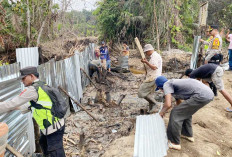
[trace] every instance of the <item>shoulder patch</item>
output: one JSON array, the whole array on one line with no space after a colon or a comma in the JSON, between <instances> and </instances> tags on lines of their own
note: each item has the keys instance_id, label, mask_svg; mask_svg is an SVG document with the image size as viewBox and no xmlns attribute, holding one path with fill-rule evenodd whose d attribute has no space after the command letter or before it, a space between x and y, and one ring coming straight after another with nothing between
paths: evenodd
<instances>
[{"instance_id":1,"label":"shoulder patch","mask_svg":"<svg viewBox=\"0 0 232 157\"><path fill-rule=\"evenodd\" d=\"M217 49L218 51L220 44L220 42L218 38L216 38L213 40L212 49Z\"/></svg>"},{"instance_id":2,"label":"shoulder patch","mask_svg":"<svg viewBox=\"0 0 232 157\"><path fill-rule=\"evenodd\" d=\"M20 93L19 97L20 96L28 90L26 89L25 89Z\"/></svg>"}]
</instances>

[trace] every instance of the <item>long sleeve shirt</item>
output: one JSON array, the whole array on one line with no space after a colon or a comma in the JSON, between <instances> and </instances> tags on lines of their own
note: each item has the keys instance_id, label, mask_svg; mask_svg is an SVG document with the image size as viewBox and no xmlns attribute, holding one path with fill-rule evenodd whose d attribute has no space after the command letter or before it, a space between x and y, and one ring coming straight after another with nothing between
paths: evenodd
<instances>
[{"instance_id":1,"label":"long sleeve shirt","mask_svg":"<svg viewBox=\"0 0 232 157\"><path fill-rule=\"evenodd\" d=\"M8 112L14 110L21 110L22 113L25 113L31 111L27 108L31 105L30 104L29 102L33 100L33 101L37 102L38 96L38 94L36 90L33 86L28 86L17 96L10 100L5 101L1 102L0 103L0 114L3 113ZM47 128L47 129L48 130L44 129L40 131L44 132L42 133L46 135L46 130L48 135L54 132L58 129L64 125L64 119L60 119L58 123L57 121L54 125L58 127L58 128L53 129L53 127L52 125ZM38 81L37 79L36 81Z\"/></svg>"},{"instance_id":2,"label":"long sleeve shirt","mask_svg":"<svg viewBox=\"0 0 232 157\"><path fill-rule=\"evenodd\" d=\"M209 45L209 47L206 53L207 55L205 59L206 61L210 61L213 56L220 53L222 48L222 39L218 33L210 42Z\"/></svg>"}]
</instances>

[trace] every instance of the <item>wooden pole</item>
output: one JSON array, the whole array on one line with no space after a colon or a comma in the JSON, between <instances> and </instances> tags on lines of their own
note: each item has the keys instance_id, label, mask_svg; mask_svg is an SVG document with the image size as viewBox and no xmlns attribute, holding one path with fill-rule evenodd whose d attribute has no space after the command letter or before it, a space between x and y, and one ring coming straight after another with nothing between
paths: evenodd
<instances>
[{"instance_id":1,"label":"wooden pole","mask_svg":"<svg viewBox=\"0 0 232 157\"><path fill-rule=\"evenodd\" d=\"M138 48L141 55L142 59L145 59L145 55L143 51L142 47L138 38L136 36L135 41L135 42ZM147 70L145 64L143 63L146 73L147 76Z\"/></svg>"},{"instance_id":2,"label":"wooden pole","mask_svg":"<svg viewBox=\"0 0 232 157\"><path fill-rule=\"evenodd\" d=\"M82 70L83 72L94 86L97 90L98 88L96 85L91 79L85 71L84 69L80 68L81 72Z\"/></svg>"},{"instance_id":3,"label":"wooden pole","mask_svg":"<svg viewBox=\"0 0 232 157\"><path fill-rule=\"evenodd\" d=\"M96 121L98 122L98 121L90 112L85 109L85 107L80 104L67 93L67 91L65 91L62 87L58 86L58 88L64 92L64 94L65 94L71 99L73 99L71 100L81 108L89 115Z\"/></svg>"},{"instance_id":4,"label":"wooden pole","mask_svg":"<svg viewBox=\"0 0 232 157\"><path fill-rule=\"evenodd\" d=\"M17 157L22 157L24 156L15 149L8 144L7 143L6 148Z\"/></svg>"}]
</instances>

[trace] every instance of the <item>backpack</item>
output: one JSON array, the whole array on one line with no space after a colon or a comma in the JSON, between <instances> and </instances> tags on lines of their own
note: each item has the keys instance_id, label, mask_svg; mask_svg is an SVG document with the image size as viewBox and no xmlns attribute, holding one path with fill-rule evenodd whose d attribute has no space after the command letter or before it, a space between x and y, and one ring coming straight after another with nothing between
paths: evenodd
<instances>
[{"instance_id":1,"label":"backpack","mask_svg":"<svg viewBox=\"0 0 232 157\"><path fill-rule=\"evenodd\" d=\"M50 98L52 102L51 114L55 117L59 118L60 119L64 118L65 115L67 111L68 107L68 106L63 97L57 88L51 87L43 82L41 82L43 81L33 82L32 86L34 86L37 92L40 86L47 94ZM38 109L46 109L50 110L50 109L43 107L43 106L32 101L31 102L32 106Z\"/></svg>"}]
</instances>

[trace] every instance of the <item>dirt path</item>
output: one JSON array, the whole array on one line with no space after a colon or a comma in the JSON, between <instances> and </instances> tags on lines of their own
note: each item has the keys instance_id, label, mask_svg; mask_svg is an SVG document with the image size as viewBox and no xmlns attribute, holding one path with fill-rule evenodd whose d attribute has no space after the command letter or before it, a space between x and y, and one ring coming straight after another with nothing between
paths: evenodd
<instances>
[{"instance_id":1,"label":"dirt path","mask_svg":"<svg viewBox=\"0 0 232 157\"><path fill-rule=\"evenodd\" d=\"M231 120L232 118L232 113L228 113L223 110L227 107L230 106L220 93L215 97L214 101L209 104L197 112L193 117L193 129L195 141L193 144L181 138L182 151L168 150L168 157L204 157L221 156L232 157L232 132L231 134L232 126ZM106 157L126 157L133 156L134 134L134 130L129 136L118 139L113 142L109 147L103 156ZM232 83L231 72L227 71L224 75L224 79L225 89L232 95L232 87L231 89ZM164 119L167 126L169 116L168 113Z\"/></svg>"}]
</instances>

